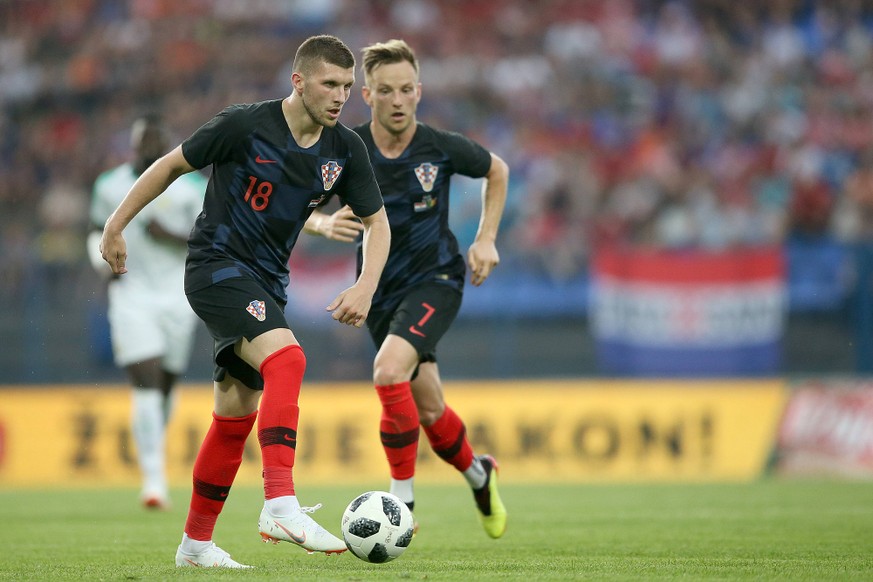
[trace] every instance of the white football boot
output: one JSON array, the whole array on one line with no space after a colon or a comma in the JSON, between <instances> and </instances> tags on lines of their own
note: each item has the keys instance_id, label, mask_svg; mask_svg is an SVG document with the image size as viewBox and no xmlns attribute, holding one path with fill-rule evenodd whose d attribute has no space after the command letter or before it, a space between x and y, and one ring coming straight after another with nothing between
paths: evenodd
<instances>
[{"instance_id":1,"label":"white football boot","mask_svg":"<svg viewBox=\"0 0 873 582\"><path fill-rule=\"evenodd\" d=\"M184 553L180 544L175 557L176 567L194 567L246 569L253 567L241 564L232 559L228 553L217 546L213 542L209 547L203 551L195 554Z\"/></svg>"},{"instance_id":2,"label":"white football boot","mask_svg":"<svg viewBox=\"0 0 873 582\"><path fill-rule=\"evenodd\" d=\"M258 524L260 534L264 542L271 542L276 545L281 541L289 542L300 546L310 553L321 552L328 554L338 554L347 551L347 547L343 541L330 533L307 515L320 508L321 504L311 507L301 507L293 512L291 516L285 517L278 517L271 515L265 506L261 513Z\"/></svg>"}]
</instances>

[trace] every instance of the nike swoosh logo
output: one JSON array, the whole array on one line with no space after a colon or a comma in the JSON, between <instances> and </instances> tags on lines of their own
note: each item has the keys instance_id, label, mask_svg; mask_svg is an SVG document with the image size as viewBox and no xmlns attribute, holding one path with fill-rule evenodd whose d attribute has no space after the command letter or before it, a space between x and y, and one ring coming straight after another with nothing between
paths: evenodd
<instances>
[{"instance_id":1,"label":"nike swoosh logo","mask_svg":"<svg viewBox=\"0 0 873 582\"><path fill-rule=\"evenodd\" d=\"M277 161L275 160L271 160L262 158L258 155L255 160L256 163L261 164L277 163Z\"/></svg>"},{"instance_id":2,"label":"nike swoosh logo","mask_svg":"<svg viewBox=\"0 0 873 582\"><path fill-rule=\"evenodd\" d=\"M274 520L275 525L285 532L291 539L295 543L302 545L306 540L305 530L300 537L296 535L276 521Z\"/></svg>"},{"instance_id":3,"label":"nike swoosh logo","mask_svg":"<svg viewBox=\"0 0 873 582\"><path fill-rule=\"evenodd\" d=\"M429 319L432 316L436 309L427 303L420 304L424 307L426 312L424 316L419 320L418 325L423 326ZM418 329L417 329L415 325L411 325L409 329L410 332L421 337L427 337L424 333Z\"/></svg>"},{"instance_id":4,"label":"nike swoosh logo","mask_svg":"<svg viewBox=\"0 0 873 582\"><path fill-rule=\"evenodd\" d=\"M283 434L283 439L287 441L292 441L296 440L295 438L290 436L287 434Z\"/></svg>"}]
</instances>

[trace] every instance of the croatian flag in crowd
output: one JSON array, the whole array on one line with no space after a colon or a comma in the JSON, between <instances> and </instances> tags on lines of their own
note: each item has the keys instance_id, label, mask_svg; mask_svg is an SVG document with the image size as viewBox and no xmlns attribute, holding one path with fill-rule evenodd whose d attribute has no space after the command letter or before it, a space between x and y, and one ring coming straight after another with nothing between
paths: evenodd
<instances>
[{"instance_id":1,"label":"croatian flag in crowd","mask_svg":"<svg viewBox=\"0 0 873 582\"><path fill-rule=\"evenodd\" d=\"M629 376L758 376L778 373L781 359L781 347L787 304L784 259L780 248L763 248L710 252L699 251L601 250L593 256L590 315L600 366L605 373Z\"/></svg>"}]
</instances>

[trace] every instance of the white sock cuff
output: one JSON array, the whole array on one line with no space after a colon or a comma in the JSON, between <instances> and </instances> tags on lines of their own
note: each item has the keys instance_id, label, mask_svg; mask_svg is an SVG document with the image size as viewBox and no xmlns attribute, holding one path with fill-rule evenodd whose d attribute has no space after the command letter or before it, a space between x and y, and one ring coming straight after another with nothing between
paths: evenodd
<instances>
[{"instance_id":1,"label":"white sock cuff","mask_svg":"<svg viewBox=\"0 0 873 582\"><path fill-rule=\"evenodd\" d=\"M195 555L200 553L207 549L211 546L212 542L211 540L206 541L194 540L189 537L187 533L183 533L181 544L182 553L183 552L190 555Z\"/></svg>"},{"instance_id":2,"label":"white sock cuff","mask_svg":"<svg viewBox=\"0 0 873 582\"><path fill-rule=\"evenodd\" d=\"M152 406L161 409L163 406L163 393L160 388L152 387L133 388L132 398L134 406Z\"/></svg>"},{"instance_id":3,"label":"white sock cuff","mask_svg":"<svg viewBox=\"0 0 873 582\"><path fill-rule=\"evenodd\" d=\"M414 477L403 480L398 480L392 479L389 492L397 497L405 503L410 503L414 502Z\"/></svg>"},{"instance_id":4,"label":"white sock cuff","mask_svg":"<svg viewBox=\"0 0 873 582\"><path fill-rule=\"evenodd\" d=\"M487 476L479 458L474 457L473 461L469 468L464 471L463 474L469 485L474 489L482 488L487 480Z\"/></svg>"},{"instance_id":5,"label":"white sock cuff","mask_svg":"<svg viewBox=\"0 0 873 582\"><path fill-rule=\"evenodd\" d=\"M265 507L272 516L277 517L287 517L300 508L300 503L296 496L281 496L271 499L265 500Z\"/></svg>"}]
</instances>

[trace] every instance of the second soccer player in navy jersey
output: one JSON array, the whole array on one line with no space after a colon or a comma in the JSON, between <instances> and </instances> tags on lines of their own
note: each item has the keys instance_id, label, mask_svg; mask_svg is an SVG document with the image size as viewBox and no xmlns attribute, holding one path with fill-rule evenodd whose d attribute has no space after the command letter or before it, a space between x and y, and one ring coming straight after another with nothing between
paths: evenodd
<instances>
[{"instance_id":1,"label":"second soccer player in navy jersey","mask_svg":"<svg viewBox=\"0 0 873 582\"><path fill-rule=\"evenodd\" d=\"M413 484L420 425L437 455L460 471L470 485L484 530L494 539L503 536L508 515L497 491L497 463L491 455L474 455L461 419L445 402L435 354L437 343L452 324L460 308L465 279L466 264L448 224L450 179L454 173L484 180L479 230L467 253L471 284L482 285L499 261L495 241L506 198L509 170L504 160L467 137L428 126L416 120L416 109L421 97L418 61L412 49L401 39L371 45L363 50L364 99L371 109L372 121L354 128L366 144L385 203L392 234L390 253L366 323L378 350L374 363L373 380L383 408L379 432L392 477L390 491L414 508ZM337 240L354 241L363 227L347 207L330 214L315 212L307 222L307 231Z\"/></svg>"},{"instance_id":2,"label":"second soccer player in navy jersey","mask_svg":"<svg viewBox=\"0 0 873 582\"><path fill-rule=\"evenodd\" d=\"M212 542L214 528L242 460L244 444L255 423L262 456L265 502L258 521L263 540L292 542L312 552L341 553L347 549L344 543L310 518L311 508L301 508L295 493L292 470L294 464L299 410L298 401L306 359L284 316L289 255L309 215L317 205L336 193L364 224L363 263L356 283L339 294L327 307L337 322L361 327L366 319L390 246L390 230L379 189L362 139L337 121L355 80L355 56L340 39L325 34L307 39L297 50L292 69L292 94L285 98L226 108L143 173L105 224L101 245L102 255L117 275L126 273L126 246L122 233L133 218L181 175L209 165L213 166L203 207L189 238L184 290L189 302L214 338L214 418L194 464L192 496L185 528L175 559L177 566L245 568Z\"/></svg>"}]
</instances>

